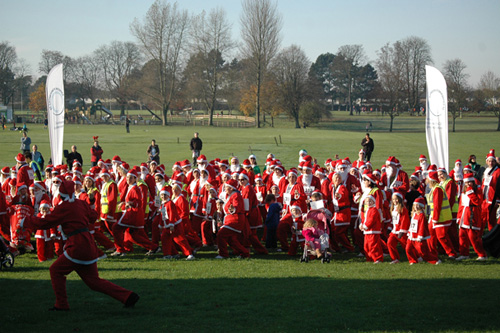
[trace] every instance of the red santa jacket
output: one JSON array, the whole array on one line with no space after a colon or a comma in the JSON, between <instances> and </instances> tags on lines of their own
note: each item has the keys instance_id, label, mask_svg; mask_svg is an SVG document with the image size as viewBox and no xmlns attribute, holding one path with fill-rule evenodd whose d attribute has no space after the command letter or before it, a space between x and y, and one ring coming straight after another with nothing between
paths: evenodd
<instances>
[{"instance_id":1,"label":"red santa jacket","mask_svg":"<svg viewBox=\"0 0 500 333\"><path fill-rule=\"evenodd\" d=\"M306 175L302 174L297 178L297 182L302 184L305 193L308 197L308 199L315 190L320 191L321 189L321 183L319 178L311 174L309 180L304 176Z\"/></svg>"},{"instance_id":2,"label":"red santa jacket","mask_svg":"<svg viewBox=\"0 0 500 333\"><path fill-rule=\"evenodd\" d=\"M296 205L300 207L303 213L307 211L307 206L306 201L307 197L304 192L302 184L298 182L292 185L288 183L284 177L280 182L280 195L283 199L284 209L287 210L289 209L289 206Z\"/></svg>"},{"instance_id":3,"label":"red santa jacket","mask_svg":"<svg viewBox=\"0 0 500 333\"><path fill-rule=\"evenodd\" d=\"M335 226L345 226L350 224L351 215L351 211L350 194L348 190L345 185L341 184L336 187L332 187L332 201L334 209L334 215L333 222Z\"/></svg>"},{"instance_id":4,"label":"red santa jacket","mask_svg":"<svg viewBox=\"0 0 500 333\"><path fill-rule=\"evenodd\" d=\"M247 186L242 187L241 192L244 204L245 214L249 223L251 229L258 228L262 226L262 221L261 216L257 207L258 203L257 197L254 188L249 184L245 185Z\"/></svg>"},{"instance_id":5,"label":"red santa jacket","mask_svg":"<svg viewBox=\"0 0 500 333\"><path fill-rule=\"evenodd\" d=\"M465 190L465 192L461 194L457 219L461 228L468 229L479 230L483 230L486 224L481 217L481 212L482 198L480 190L474 188L469 186Z\"/></svg>"},{"instance_id":6,"label":"red santa jacket","mask_svg":"<svg viewBox=\"0 0 500 333\"><path fill-rule=\"evenodd\" d=\"M238 191L234 190L231 194L224 205L224 214L225 214L223 226L220 228L226 228L236 232L241 233L245 225L244 206L243 199L241 195ZM233 209L229 209L232 205Z\"/></svg>"},{"instance_id":7,"label":"red santa jacket","mask_svg":"<svg viewBox=\"0 0 500 333\"><path fill-rule=\"evenodd\" d=\"M32 168L27 164L23 164L17 171L17 184L23 183L29 188L30 185L33 184L34 180L34 173Z\"/></svg>"},{"instance_id":8,"label":"red santa jacket","mask_svg":"<svg viewBox=\"0 0 500 333\"><path fill-rule=\"evenodd\" d=\"M408 236L408 240L413 241L420 241L425 240L430 238L430 235L427 222L424 213L415 213L412 217L410 224Z\"/></svg>"},{"instance_id":9,"label":"red santa jacket","mask_svg":"<svg viewBox=\"0 0 500 333\"><path fill-rule=\"evenodd\" d=\"M125 199L125 201L121 204L123 205L122 210L125 211L117 223L121 226L135 228L144 228L144 210L142 202L143 199L143 195L138 185L134 184L129 186ZM127 207L124 206L127 205Z\"/></svg>"},{"instance_id":10,"label":"red santa jacket","mask_svg":"<svg viewBox=\"0 0 500 333\"><path fill-rule=\"evenodd\" d=\"M381 180L382 185L387 189L390 189L392 193L393 192L407 193L409 189L409 181L408 174L404 171L400 169L397 169L396 174L392 182L387 178L387 174L385 173L382 175Z\"/></svg>"},{"instance_id":11,"label":"red santa jacket","mask_svg":"<svg viewBox=\"0 0 500 333\"><path fill-rule=\"evenodd\" d=\"M111 180L108 181L110 182L102 184L101 195L101 219L105 220L108 219L114 219L114 214L116 210L116 206L118 201L118 190L117 186L115 182ZM104 199L106 196L107 202ZM109 183L109 185L105 185Z\"/></svg>"},{"instance_id":12,"label":"red santa jacket","mask_svg":"<svg viewBox=\"0 0 500 333\"><path fill-rule=\"evenodd\" d=\"M174 227L181 223L182 223L182 219L178 213L177 208L175 204L172 200L168 199L168 200L162 203L161 211L162 219L162 223L161 227L166 228Z\"/></svg>"},{"instance_id":13,"label":"red santa jacket","mask_svg":"<svg viewBox=\"0 0 500 333\"><path fill-rule=\"evenodd\" d=\"M381 234L382 232L382 224L379 212L377 208L375 207L369 207L367 211L365 212L363 222L363 233L366 234Z\"/></svg>"},{"instance_id":14,"label":"red santa jacket","mask_svg":"<svg viewBox=\"0 0 500 333\"><path fill-rule=\"evenodd\" d=\"M95 263L98 259L98 254L96 244L89 231L89 224L96 220L97 214L85 201L75 200L73 202L65 201L55 207L53 211L44 218L29 216L25 218L22 224L22 228L43 229L48 229L56 227L60 225L61 234L66 241L64 245L64 255L71 261L78 264L88 265Z\"/></svg>"},{"instance_id":15,"label":"red santa jacket","mask_svg":"<svg viewBox=\"0 0 500 333\"><path fill-rule=\"evenodd\" d=\"M496 200L498 196L496 192L497 185L500 177L500 168L497 164L494 168L488 168L484 171L483 176L482 189L484 201L488 205L494 204L494 200Z\"/></svg>"},{"instance_id":16,"label":"red santa jacket","mask_svg":"<svg viewBox=\"0 0 500 333\"><path fill-rule=\"evenodd\" d=\"M391 233L396 234L396 236L399 232L403 232L406 235L409 229L410 225L410 220L408 212L408 209L403 204L403 208L401 214L395 209L392 212L392 229Z\"/></svg>"}]
</instances>

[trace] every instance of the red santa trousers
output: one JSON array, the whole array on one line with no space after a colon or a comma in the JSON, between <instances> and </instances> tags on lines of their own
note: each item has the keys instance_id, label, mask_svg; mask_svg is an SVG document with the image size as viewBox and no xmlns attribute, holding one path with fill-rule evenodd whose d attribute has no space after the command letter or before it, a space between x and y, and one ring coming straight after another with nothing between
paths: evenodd
<instances>
[{"instance_id":1,"label":"red santa trousers","mask_svg":"<svg viewBox=\"0 0 500 333\"><path fill-rule=\"evenodd\" d=\"M255 229L250 229L250 234L248 238L248 239L250 243L254 249L255 253L263 255L267 255L268 254L268 250L264 247L258 237L257 233L257 229L253 228Z\"/></svg>"},{"instance_id":2,"label":"red santa trousers","mask_svg":"<svg viewBox=\"0 0 500 333\"><path fill-rule=\"evenodd\" d=\"M77 273L87 286L93 290L106 294L116 299L124 304L132 292L109 281L100 278L98 273L97 264L85 265L77 264L67 259L65 255L61 255L50 267L50 272L52 285L56 298L55 308L64 309L69 309L66 290L66 276L73 271L76 271Z\"/></svg>"},{"instance_id":3,"label":"red santa trousers","mask_svg":"<svg viewBox=\"0 0 500 333\"><path fill-rule=\"evenodd\" d=\"M292 221L293 220L283 220L279 222L277 229L277 237L280 243L282 251L288 251L289 247L288 238L288 234L291 233Z\"/></svg>"},{"instance_id":4,"label":"red santa trousers","mask_svg":"<svg viewBox=\"0 0 500 333\"><path fill-rule=\"evenodd\" d=\"M47 241L43 238L36 238L37 256L39 261L42 262L47 260L48 259L52 259L54 256L54 244L53 240Z\"/></svg>"},{"instance_id":5,"label":"red santa trousers","mask_svg":"<svg viewBox=\"0 0 500 333\"><path fill-rule=\"evenodd\" d=\"M364 234L364 248L367 262L375 262L379 261L379 262L383 261L383 251L381 243L381 239L380 234Z\"/></svg>"},{"instance_id":6,"label":"red santa trousers","mask_svg":"<svg viewBox=\"0 0 500 333\"><path fill-rule=\"evenodd\" d=\"M239 233L236 232L227 228L221 228L217 235L217 243L218 247L219 255L226 258L230 256L227 249L227 245L231 246L235 254L246 258L250 256L249 252L246 248L242 246L238 239Z\"/></svg>"},{"instance_id":7,"label":"red santa trousers","mask_svg":"<svg viewBox=\"0 0 500 333\"><path fill-rule=\"evenodd\" d=\"M104 247L105 249L109 249L114 248L114 244L103 232L100 226L94 229L94 231L93 236L96 242L100 245Z\"/></svg>"},{"instance_id":8,"label":"red santa trousers","mask_svg":"<svg viewBox=\"0 0 500 333\"><path fill-rule=\"evenodd\" d=\"M213 246L214 244L213 234L212 221L210 220L203 220L203 222L201 222L201 227L200 225L202 240L203 244L209 246Z\"/></svg>"},{"instance_id":9,"label":"red santa trousers","mask_svg":"<svg viewBox=\"0 0 500 333\"><path fill-rule=\"evenodd\" d=\"M397 244L400 243L401 244L403 249L406 249L407 237L406 233L400 238L398 238L396 234L392 233L390 233L387 243L388 251L390 255L392 260L399 260L400 258L399 252L398 252L397 248Z\"/></svg>"},{"instance_id":10,"label":"red santa trousers","mask_svg":"<svg viewBox=\"0 0 500 333\"><path fill-rule=\"evenodd\" d=\"M187 256L193 254L193 250L189 244L185 236L184 227L183 229L182 222L174 227L173 233L169 228L164 228L161 235L162 246L163 256L172 255L176 255L177 251L174 245L174 242L180 247L184 255Z\"/></svg>"},{"instance_id":11,"label":"red santa trousers","mask_svg":"<svg viewBox=\"0 0 500 333\"><path fill-rule=\"evenodd\" d=\"M486 251L484 249L482 241L482 234L483 234L482 230L476 230L472 229L460 228L459 235L460 245L459 252L461 256L469 256L470 247L471 243L474 249L474 250L479 257L487 257Z\"/></svg>"},{"instance_id":12,"label":"red santa trousers","mask_svg":"<svg viewBox=\"0 0 500 333\"><path fill-rule=\"evenodd\" d=\"M406 244L406 253L410 263L418 263L418 259L421 258L427 262L432 264L436 264L439 260L436 254L430 251L427 240L423 240L422 242L413 241L409 239Z\"/></svg>"},{"instance_id":13,"label":"red santa trousers","mask_svg":"<svg viewBox=\"0 0 500 333\"><path fill-rule=\"evenodd\" d=\"M438 253L438 241L442 246L446 253L450 257L455 257L456 253L454 249L450 239L448 230L450 226L444 226L433 228L433 222L429 226L429 230L431 238L428 244L430 251L437 255Z\"/></svg>"},{"instance_id":14,"label":"red santa trousers","mask_svg":"<svg viewBox=\"0 0 500 333\"><path fill-rule=\"evenodd\" d=\"M125 247L124 241L125 231L129 229L130 236L132 241L136 244L148 250L153 250L157 248L149 239L146 234L143 228L131 228L124 226L122 226L117 223L115 223L113 227L113 232L115 243L116 250L121 253L123 253L127 251Z\"/></svg>"},{"instance_id":15,"label":"red santa trousers","mask_svg":"<svg viewBox=\"0 0 500 333\"><path fill-rule=\"evenodd\" d=\"M341 226L333 226L332 224L334 231L334 239L335 243L340 245L350 252L354 252L354 248L348 238L347 233L350 226L349 225Z\"/></svg>"}]
</instances>

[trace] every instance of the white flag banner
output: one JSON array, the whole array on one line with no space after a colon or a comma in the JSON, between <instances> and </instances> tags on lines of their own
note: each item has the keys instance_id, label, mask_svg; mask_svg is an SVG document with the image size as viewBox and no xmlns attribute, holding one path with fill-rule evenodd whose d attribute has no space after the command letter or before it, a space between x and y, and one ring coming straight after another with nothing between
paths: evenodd
<instances>
[{"instance_id":1,"label":"white flag banner","mask_svg":"<svg viewBox=\"0 0 500 333\"><path fill-rule=\"evenodd\" d=\"M427 102L426 121L426 135L428 151L431 164L435 164L438 168L443 167L449 172L449 158L448 135L448 105L446 81L440 71L433 67L429 66L425 66L426 70L426 98Z\"/></svg>"},{"instance_id":2,"label":"white flag banner","mask_svg":"<svg viewBox=\"0 0 500 333\"><path fill-rule=\"evenodd\" d=\"M52 162L54 166L62 164L63 158L64 115L65 108L64 101L63 67L63 64L58 64L52 68L47 77L46 86L46 95L48 118L48 123Z\"/></svg>"}]
</instances>

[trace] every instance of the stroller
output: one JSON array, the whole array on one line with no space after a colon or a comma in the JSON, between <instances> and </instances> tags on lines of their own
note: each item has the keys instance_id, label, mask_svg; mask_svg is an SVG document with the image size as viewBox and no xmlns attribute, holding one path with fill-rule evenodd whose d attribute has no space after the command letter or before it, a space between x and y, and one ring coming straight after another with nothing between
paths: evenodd
<instances>
[{"instance_id":1,"label":"stroller","mask_svg":"<svg viewBox=\"0 0 500 333\"><path fill-rule=\"evenodd\" d=\"M322 263L329 263L331 255L328 251L330 248L330 242L328 222L328 217L323 210L317 209L319 210L312 210L308 212L305 219L313 219L318 221L318 228L324 232L320 237L321 253L322 253L321 260ZM305 263L309 262L309 255L315 253L314 249L310 247L307 240L304 245L304 251L300 261Z\"/></svg>"},{"instance_id":2,"label":"stroller","mask_svg":"<svg viewBox=\"0 0 500 333\"><path fill-rule=\"evenodd\" d=\"M9 268L13 267L14 263L14 254L10 251L8 246L7 246L4 241L0 236L0 270L4 267Z\"/></svg>"}]
</instances>

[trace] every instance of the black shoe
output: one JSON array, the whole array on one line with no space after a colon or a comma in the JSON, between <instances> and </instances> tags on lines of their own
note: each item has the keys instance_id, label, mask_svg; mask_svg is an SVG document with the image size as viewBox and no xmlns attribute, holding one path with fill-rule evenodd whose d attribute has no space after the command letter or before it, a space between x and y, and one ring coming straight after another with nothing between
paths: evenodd
<instances>
[{"instance_id":1,"label":"black shoe","mask_svg":"<svg viewBox=\"0 0 500 333\"><path fill-rule=\"evenodd\" d=\"M48 311L69 311L69 308L65 309L61 308L58 308L54 306L54 307L48 309Z\"/></svg>"},{"instance_id":2,"label":"black shoe","mask_svg":"<svg viewBox=\"0 0 500 333\"><path fill-rule=\"evenodd\" d=\"M139 298L140 298L138 294L134 292L133 291L127 299L125 303L125 308L130 308L134 307L134 305L138 302Z\"/></svg>"}]
</instances>

